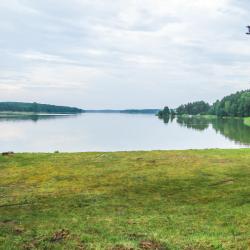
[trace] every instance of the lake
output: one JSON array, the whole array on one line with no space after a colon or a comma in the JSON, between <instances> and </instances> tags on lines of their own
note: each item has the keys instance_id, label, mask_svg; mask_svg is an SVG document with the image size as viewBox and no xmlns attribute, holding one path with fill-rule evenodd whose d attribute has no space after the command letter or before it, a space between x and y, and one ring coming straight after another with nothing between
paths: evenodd
<instances>
[{"instance_id":1,"label":"lake","mask_svg":"<svg viewBox=\"0 0 250 250\"><path fill-rule=\"evenodd\" d=\"M160 120L155 115L106 113L85 113L80 115L60 116L49 115L37 116L24 116L0 117L0 151L31 152L53 152L57 150L63 152L104 151L152 150L185 149L228 148L250 147L250 128L244 125L242 119L215 119L193 118L179 118Z\"/></svg>"}]
</instances>

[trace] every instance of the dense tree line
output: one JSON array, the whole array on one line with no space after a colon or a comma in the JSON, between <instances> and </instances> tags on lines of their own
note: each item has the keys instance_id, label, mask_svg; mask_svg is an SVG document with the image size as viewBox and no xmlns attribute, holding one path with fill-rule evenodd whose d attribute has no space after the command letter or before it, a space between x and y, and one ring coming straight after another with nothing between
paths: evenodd
<instances>
[{"instance_id":1,"label":"dense tree line","mask_svg":"<svg viewBox=\"0 0 250 250\"><path fill-rule=\"evenodd\" d=\"M184 114L190 115L207 114L221 116L219 117L229 116L246 117L250 116L250 90L241 91L231 95L224 97L221 101L218 100L211 106L207 103L203 101L194 102L186 104L180 106L174 110L172 110L166 107L157 114L161 118L165 116L168 116L176 114L179 115L186 115Z\"/></svg>"},{"instance_id":2,"label":"dense tree line","mask_svg":"<svg viewBox=\"0 0 250 250\"><path fill-rule=\"evenodd\" d=\"M220 116L232 116L245 117L250 116L250 90L245 90L247 91L241 91L236 93L225 97L220 101L217 100L212 106L209 111L209 114Z\"/></svg>"},{"instance_id":3,"label":"dense tree line","mask_svg":"<svg viewBox=\"0 0 250 250\"><path fill-rule=\"evenodd\" d=\"M83 110L76 108L64 106L60 106L45 104L32 103L12 102L0 102L0 112L24 112L43 113L59 113L63 114L68 113L79 113L83 112Z\"/></svg>"},{"instance_id":4,"label":"dense tree line","mask_svg":"<svg viewBox=\"0 0 250 250\"><path fill-rule=\"evenodd\" d=\"M176 109L176 113L179 115L185 114L194 115L203 114L207 114L210 108L210 105L207 103L203 101L197 101L199 102L195 102L186 104L180 106Z\"/></svg>"},{"instance_id":5,"label":"dense tree line","mask_svg":"<svg viewBox=\"0 0 250 250\"><path fill-rule=\"evenodd\" d=\"M199 101L197 102L190 103L182 105L181 105L176 109L169 109L169 107L164 107L164 109L157 113L160 118L168 116L181 115L187 114L190 115L207 114L210 108L210 106L209 104L204 102L205 101Z\"/></svg>"}]
</instances>

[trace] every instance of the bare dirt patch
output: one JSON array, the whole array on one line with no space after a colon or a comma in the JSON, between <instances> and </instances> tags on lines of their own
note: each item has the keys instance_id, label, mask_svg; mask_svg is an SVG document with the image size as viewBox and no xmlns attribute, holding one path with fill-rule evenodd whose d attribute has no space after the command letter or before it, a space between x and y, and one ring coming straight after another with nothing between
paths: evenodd
<instances>
[{"instance_id":1,"label":"bare dirt patch","mask_svg":"<svg viewBox=\"0 0 250 250\"><path fill-rule=\"evenodd\" d=\"M13 231L16 235L20 235L21 234L25 231L23 227L19 226L15 226L13 229Z\"/></svg>"},{"instance_id":2,"label":"bare dirt patch","mask_svg":"<svg viewBox=\"0 0 250 250\"><path fill-rule=\"evenodd\" d=\"M14 154L14 152L10 151L8 152L2 152L2 156L13 156Z\"/></svg>"},{"instance_id":3,"label":"bare dirt patch","mask_svg":"<svg viewBox=\"0 0 250 250\"><path fill-rule=\"evenodd\" d=\"M70 234L69 230L63 229L54 233L51 239L51 242L56 242L61 241L67 239L70 235Z\"/></svg>"},{"instance_id":4,"label":"bare dirt patch","mask_svg":"<svg viewBox=\"0 0 250 250\"><path fill-rule=\"evenodd\" d=\"M134 250L134 248L126 247L122 245L119 245L112 247L107 250Z\"/></svg>"},{"instance_id":5,"label":"bare dirt patch","mask_svg":"<svg viewBox=\"0 0 250 250\"><path fill-rule=\"evenodd\" d=\"M167 250L167 248L165 247L160 243L156 241L148 240L144 240L140 242L139 247L140 249L147 250Z\"/></svg>"}]
</instances>

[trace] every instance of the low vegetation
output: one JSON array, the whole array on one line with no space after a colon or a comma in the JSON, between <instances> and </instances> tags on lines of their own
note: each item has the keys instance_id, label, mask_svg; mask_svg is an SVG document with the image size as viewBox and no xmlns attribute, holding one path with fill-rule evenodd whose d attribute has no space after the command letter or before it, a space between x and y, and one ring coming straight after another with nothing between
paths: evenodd
<instances>
[{"instance_id":1,"label":"low vegetation","mask_svg":"<svg viewBox=\"0 0 250 250\"><path fill-rule=\"evenodd\" d=\"M17 154L6 156L0 156L0 249L107 249L111 250L154 249L184 249L189 250L196 249L248 249L250 242L250 149L241 149L239 150L200 150L178 151L128 152L105 153L43 154Z\"/></svg>"}]
</instances>

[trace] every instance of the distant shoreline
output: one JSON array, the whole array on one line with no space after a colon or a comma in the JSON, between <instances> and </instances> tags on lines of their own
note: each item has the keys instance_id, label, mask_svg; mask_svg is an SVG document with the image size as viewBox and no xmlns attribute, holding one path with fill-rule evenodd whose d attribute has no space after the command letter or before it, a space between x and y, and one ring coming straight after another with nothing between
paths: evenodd
<instances>
[{"instance_id":1,"label":"distant shoreline","mask_svg":"<svg viewBox=\"0 0 250 250\"><path fill-rule=\"evenodd\" d=\"M101 110L84 110L86 114L87 113L120 113L137 114L156 114L161 110L159 109L128 109L118 110L108 109L105 109Z\"/></svg>"},{"instance_id":2,"label":"distant shoreline","mask_svg":"<svg viewBox=\"0 0 250 250\"><path fill-rule=\"evenodd\" d=\"M24 115L40 115L38 116L47 115L65 115L80 114L78 113L47 113L41 112L43 113L27 112L15 112L3 111L5 112L0 112L0 116L5 116L5 115L9 116Z\"/></svg>"},{"instance_id":3,"label":"distant shoreline","mask_svg":"<svg viewBox=\"0 0 250 250\"><path fill-rule=\"evenodd\" d=\"M48 112L29 112L11 111L0 111L0 116L3 115L70 115L74 114L91 113L115 113L134 114L154 114L156 115L159 111L160 109L131 109L127 110L81 110L83 111L78 113L70 112L52 112L54 113Z\"/></svg>"}]
</instances>

